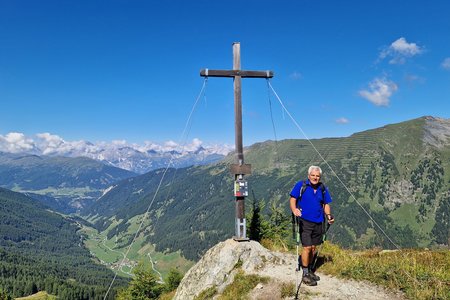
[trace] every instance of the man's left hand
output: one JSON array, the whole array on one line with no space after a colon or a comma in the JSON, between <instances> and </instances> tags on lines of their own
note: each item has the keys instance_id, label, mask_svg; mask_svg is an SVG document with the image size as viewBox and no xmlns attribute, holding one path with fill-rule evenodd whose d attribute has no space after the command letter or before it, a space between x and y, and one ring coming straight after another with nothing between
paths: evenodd
<instances>
[{"instance_id":1,"label":"man's left hand","mask_svg":"<svg viewBox=\"0 0 450 300\"><path fill-rule=\"evenodd\" d=\"M327 220L329 224L333 224L335 220L333 215L329 214L326 215L327 219Z\"/></svg>"}]
</instances>

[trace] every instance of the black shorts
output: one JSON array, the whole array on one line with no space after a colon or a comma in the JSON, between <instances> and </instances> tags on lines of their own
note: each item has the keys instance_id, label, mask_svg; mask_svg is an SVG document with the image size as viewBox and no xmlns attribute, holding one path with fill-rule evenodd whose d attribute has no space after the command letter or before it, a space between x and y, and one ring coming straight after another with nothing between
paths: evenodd
<instances>
[{"instance_id":1,"label":"black shorts","mask_svg":"<svg viewBox=\"0 0 450 300\"><path fill-rule=\"evenodd\" d=\"M301 241L303 246L307 246L320 245L322 242L323 224L321 223L317 223L308 221L300 218L300 233Z\"/></svg>"}]
</instances>

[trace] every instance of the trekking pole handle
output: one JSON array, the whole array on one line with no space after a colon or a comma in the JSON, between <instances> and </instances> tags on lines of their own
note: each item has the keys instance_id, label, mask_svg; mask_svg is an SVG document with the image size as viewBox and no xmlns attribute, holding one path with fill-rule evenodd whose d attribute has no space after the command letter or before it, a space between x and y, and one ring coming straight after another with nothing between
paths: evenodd
<instances>
[{"instance_id":1,"label":"trekking pole handle","mask_svg":"<svg viewBox=\"0 0 450 300\"><path fill-rule=\"evenodd\" d=\"M331 214L326 214L326 217L325 215L327 223L330 225L333 223L334 223L334 216Z\"/></svg>"},{"instance_id":2,"label":"trekking pole handle","mask_svg":"<svg viewBox=\"0 0 450 300\"><path fill-rule=\"evenodd\" d=\"M296 238L296 223L295 216L292 212L291 217L292 215L292 236L295 241Z\"/></svg>"},{"instance_id":3,"label":"trekking pole handle","mask_svg":"<svg viewBox=\"0 0 450 300\"><path fill-rule=\"evenodd\" d=\"M296 225L296 240L297 244L300 244L300 217L298 216L295 217Z\"/></svg>"}]
</instances>

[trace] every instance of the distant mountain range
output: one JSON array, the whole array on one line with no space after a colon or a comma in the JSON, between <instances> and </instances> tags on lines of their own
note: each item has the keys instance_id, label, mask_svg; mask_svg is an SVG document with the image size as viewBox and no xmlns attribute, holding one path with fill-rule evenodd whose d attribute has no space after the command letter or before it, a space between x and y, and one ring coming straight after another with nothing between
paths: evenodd
<instances>
[{"instance_id":1,"label":"distant mountain range","mask_svg":"<svg viewBox=\"0 0 450 300\"><path fill-rule=\"evenodd\" d=\"M87 206L102 195L104 190L121 180L127 178L138 175L132 172L104 164L89 158L81 157L73 158L15 154L4 153L0 152L0 187L6 188L15 191L24 193L57 211L67 213L76 212Z\"/></svg>"},{"instance_id":2,"label":"distant mountain range","mask_svg":"<svg viewBox=\"0 0 450 300\"><path fill-rule=\"evenodd\" d=\"M172 141L161 144L147 142L143 145L131 144L121 141L114 141L111 143L100 142L95 144L87 141L66 141L58 136L47 133L37 134L35 138L31 138L27 137L21 133L10 133L5 136L0 136L0 152L25 155L76 157L87 157L102 162L106 164L137 173L142 174L152 170L168 166L173 167L185 167L193 165L203 165L220 160L232 150L232 146L224 145L204 146L200 140L195 139L189 144L180 145Z\"/></svg>"}]
</instances>

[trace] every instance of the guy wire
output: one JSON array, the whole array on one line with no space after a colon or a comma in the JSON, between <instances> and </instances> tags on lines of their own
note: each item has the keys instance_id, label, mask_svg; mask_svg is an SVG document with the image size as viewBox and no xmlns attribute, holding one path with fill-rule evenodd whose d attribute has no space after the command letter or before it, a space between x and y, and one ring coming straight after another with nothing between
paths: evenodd
<instances>
[{"instance_id":1,"label":"guy wire","mask_svg":"<svg viewBox=\"0 0 450 300\"><path fill-rule=\"evenodd\" d=\"M401 248L395 243L393 241L380 226L369 213L356 198L346 185L340 178L324 157L322 155L311 141L300 126L296 121L291 114L287 109L278 95L271 85L270 80L267 80L269 86L274 94L278 100L283 109L295 125L303 135L317 153L319 156L332 172L333 174L347 191L353 199L361 208L365 213L373 222L379 229L396 248L399 249Z\"/></svg>"},{"instance_id":2,"label":"guy wire","mask_svg":"<svg viewBox=\"0 0 450 300\"><path fill-rule=\"evenodd\" d=\"M205 77L204 81L203 86L195 103L192 108L185 126L185 127L179 141L183 141L181 152L183 152L192 126L191 118L197 106L198 101L199 101L202 96L206 103L207 99L206 98L206 86L208 77ZM175 170L169 184L169 187L164 201L167 201L172 192L173 183L176 177L179 168L175 168ZM156 228L158 224L159 220L159 218L155 221L154 227ZM171 157L171 159L173 159L173 155L174 154L170 153Z\"/></svg>"},{"instance_id":3,"label":"guy wire","mask_svg":"<svg viewBox=\"0 0 450 300\"><path fill-rule=\"evenodd\" d=\"M269 80L267 78L267 86L268 98L271 121L274 135L275 142L274 140L275 156L275 163L277 164L279 163L278 154L278 145L276 129L273 116L272 105L271 97L270 92L269 84Z\"/></svg>"},{"instance_id":4,"label":"guy wire","mask_svg":"<svg viewBox=\"0 0 450 300\"><path fill-rule=\"evenodd\" d=\"M130 250L138 235L142 227L144 222L146 219L151 207L158 194L163 181L166 174L168 170L172 164L175 157L171 154L171 158L168 163L163 173L156 190L152 199L148 206L143 218L139 225L129 246L128 247L126 252L121 262L118 267L119 271L128 255ZM191 119L199 101L205 90L207 82L207 77L205 77L200 93L198 95L189 115L186 123L184 128L182 132L182 139L185 135L185 140L182 144L182 151L184 151L185 143L186 145L187 134L190 130ZM111 282L103 299L106 300L107 297L117 277L118 271L116 271L114 276ZM175 176L171 179L174 180Z\"/></svg>"}]
</instances>

